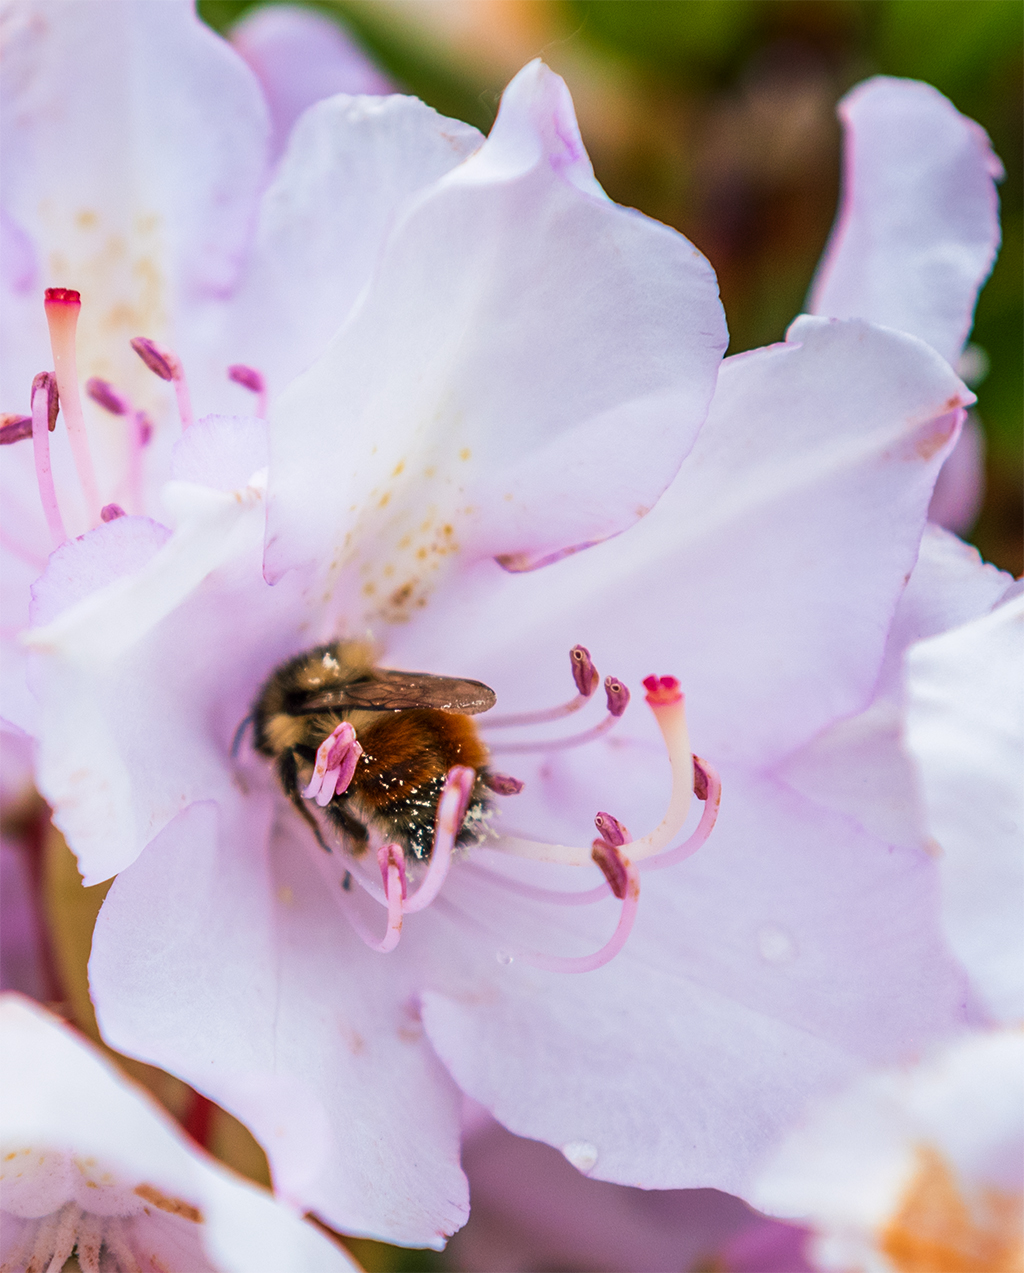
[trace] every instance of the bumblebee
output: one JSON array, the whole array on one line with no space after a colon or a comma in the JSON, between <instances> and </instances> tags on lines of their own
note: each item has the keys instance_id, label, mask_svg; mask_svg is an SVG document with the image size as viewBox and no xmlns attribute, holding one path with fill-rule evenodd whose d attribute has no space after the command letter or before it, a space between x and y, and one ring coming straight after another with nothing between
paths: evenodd
<instances>
[{"instance_id":1,"label":"bumblebee","mask_svg":"<svg viewBox=\"0 0 1024 1273\"><path fill-rule=\"evenodd\" d=\"M319 746L346 720L354 729L362 751L347 789L332 796L322 811L349 851L357 855L375 844L394 842L421 862L429 859L433 845L436 810L447 773L455 765L472 767L477 775L457 843L472 843L482 838L488 806L488 790L500 789L487 767L488 752L471 717L494 706L495 692L478 681L377 668L369 644L340 640L302 653L277 668L261 690L251 713L255 750L274 760L283 790L309 825L323 848L332 851L300 788L312 773Z\"/></svg>"}]
</instances>

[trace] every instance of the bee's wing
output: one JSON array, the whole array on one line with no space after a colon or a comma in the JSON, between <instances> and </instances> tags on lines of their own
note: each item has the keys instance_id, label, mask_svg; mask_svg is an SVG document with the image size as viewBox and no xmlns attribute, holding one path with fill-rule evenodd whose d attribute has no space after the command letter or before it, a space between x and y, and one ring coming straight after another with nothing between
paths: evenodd
<instances>
[{"instance_id":1,"label":"bee's wing","mask_svg":"<svg viewBox=\"0 0 1024 1273\"><path fill-rule=\"evenodd\" d=\"M466 714L478 714L491 708L497 700L494 691L479 681L384 669L374 669L368 678L328 689L305 698L299 714L309 714L326 709L339 708L392 711L416 708L431 708L454 711Z\"/></svg>"}]
</instances>

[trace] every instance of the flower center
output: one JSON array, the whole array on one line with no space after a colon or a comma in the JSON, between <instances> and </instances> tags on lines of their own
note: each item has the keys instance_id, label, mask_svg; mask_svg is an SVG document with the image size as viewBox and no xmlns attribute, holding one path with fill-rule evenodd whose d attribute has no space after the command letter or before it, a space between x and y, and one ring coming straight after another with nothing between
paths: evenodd
<instances>
[{"instance_id":1,"label":"flower center","mask_svg":"<svg viewBox=\"0 0 1024 1273\"><path fill-rule=\"evenodd\" d=\"M5 415L0 423L0 445L8 445L32 437L36 479L53 549L68 539L66 520L51 465L49 434L54 431L59 411L65 423L76 474L84 499L89 528L126 513L144 513L144 458L155 428L146 412L136 408L124 393L107 381L93 376L85 384L86 395L106 412L125 421L124 471L115 484L116 500L102 502L90 447L79 387L76 357L76 334L81 305L80 293L69 288L48 288L45 293L44 305L55 371L39 373L32 384L29 415ZM174 353L146 337L138 337L129 342L148 369L172 385L183 429L194 421L189 390L182 362ZM260 372L237 363L227 368L228 378L257 395L257 415L266 414L266 388ZM35 563L38 554L20 544L5 530L5 544L25 560Z\"/></svg>"},{"instance_id":2,"label":"flower center","mask_svg":"<svg viewBox=\"0 0 1024 1273\"><path fill-rule=\"evenodd\" d=\"M622 904L615 932L601 948L589 955L568 958L505 945L499 959L507 964L515 959L551 971L580 972L600 967L621 950L631 931L640 897L640 872L674 865L694 853L708 838L717 817L722 787L713 767L691 754L683 696L675 678L649 676L645 681L646 701L659 726L671 766L672 784L668 807L658 827L636 840L613 814L602 811L594 816L598 835L589 846L562 845L506 835L489 847L518 857L573 866L597 865L605 882L580 893L548 889L507 876L462 856L459 868L521 897L540 903L579 906L615 896ZM497 795L514 795L523 788L518 778L454 764L444 780L434 817L432 850L424 866L398 842L381 843L375 851L380 883L359 868L366 848L340 857L318 833L321 850L313 848L314 859L336 901L367 946L386 954L399 944L404 916L424 909L437 899L451 868L478 777ZM364 753L354 724L347 719L336 725L318 746L312 776L300 795L323 808L344 797L354 782ZM589 701L601 680L585 647L577 645L569 652L577 695L555 708L480 719L484 731L549 723L576 712ZM490 754L542 752L585 745L607 732L623 715L631 695L617 678L605 679L607 714L597 726L566 738L490 746ZM353 880L387 912L383 939L367 929L350 893ZM698 826L688 838L672 847L685 824L694 793L705 804ZM409 870L418 871L418 886L410 893ZM473 915L464 916L476 928L482 927ZM458 909L446 898L445 909Z\"/></svg>"}]
</instances>

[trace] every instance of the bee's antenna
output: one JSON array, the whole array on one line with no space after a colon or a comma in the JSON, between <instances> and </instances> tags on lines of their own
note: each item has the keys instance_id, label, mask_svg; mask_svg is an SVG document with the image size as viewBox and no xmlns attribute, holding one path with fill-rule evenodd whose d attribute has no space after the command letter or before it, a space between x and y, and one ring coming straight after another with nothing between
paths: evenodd
<instances>
[{"instance_id":1,"label":"bee's antenna","mask_svg":"<svg viewBox=\"0 0 1024 1273\"><path fill-rule=\"evenodd\" d=\"M251 712L241 721L234 734L231 746L230 753L232 760L236 760L239 752L246 728L253 722L253 715Z\"/></svg>"}]
</instances>

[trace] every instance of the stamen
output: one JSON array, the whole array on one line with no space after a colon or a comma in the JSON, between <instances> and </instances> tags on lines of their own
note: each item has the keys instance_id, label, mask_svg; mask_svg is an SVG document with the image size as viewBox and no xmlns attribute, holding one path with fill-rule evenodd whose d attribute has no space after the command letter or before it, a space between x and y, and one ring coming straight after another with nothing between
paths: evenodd
<instances>
[{"instance_id":1,"label":"stamen","mask_svg":"<svg viewBox=\"0 0 1024 1273\"><path fill-rule=\"evenodd\" d=\"M595 817L595 823L603 841L614 846L619 847L629 842L630 838L628 831L622 823L612 815L604 812L599 812Z\"/></svg>"},{"instance_id":2,"label":"stamen","mask_svg":"<svg viewBox=\"0 0 1024 1273\"><path fill-rule=\"evenodd\" d=\"M406 902L404 908L406 913L413 913L424 909L435 899L447 876L450 867L452 853L473 791L476 775L474 769L464 766L454 766L448 773L438 802L433 846L429 864L418 889Z\"/></svg>"},{"instance_id":3,"label":"stamen","mask_svg":"<svg viewBox=\"0 0 1024 1273\"><path fill-rule=\"evenodd\" d=\"M31 396L34 458L38 486L43 509L50 533L54 549L66 540L67 536L56 495L50 461L49 442L50 420L55 419L58 394L56 381L51 373L43 372L34 377Z\"/></svg>"},{"instance_id":4,"label":"stamen","mask_svg":"<svg viewBox=\"0 0 1024 1273\"><path fill-rule=\"evenodd\" d=\"M694 794L705 803L701 818L692 835L679 846L643 860L638 868L642 871L658 869L675 865L689 857L705 843L716 823L721 801L721 783L718 773L710 763L694 756Z\"/></svg>"},{"instance_id":5,"label":"stamen","mask_svg":"<svg viewBox=\"0 0 1024 1273\"><path fill-rule=\"evenodd\" d=\"M399 844L393 843L379 847L377 855L385 892L387 896L389 871L392 865L396 866L400 874L401 886L401 896L404 901L407 895L407 880L405 868L404 852Z\"/></svg>"},{"instance_id":6,"label":"stamen","mask_svg":"<svg viewBox=\"0 0 1024 1273\"><path fill-rule=\"evenodd\" d=\"M320 745L317 752L314 769L309 784L302 793L304 798L315 798L319 807L325 807L336 794L342 794L350 784L363 749L350 722L345 721L338 725Z\"/></svg>"},{"instance_id":7,"label":"stamen","mask_svg":"<svg viewBox=\"0 0 1024 1273\"><path fill-rule=\"evenodd\" d=\"M522 781L508 775L488 771L481 779L487 787L496 794L505 796L519 794L522 790L524 785Z\"/></svg>"},{"instance_id":8,"label":"stamen","mask_svg":"<svg viewBox=\"0 0 1024 1273\"><path fill-rule=\"evenodd\" d=\"M99 519L100 499L90 451L78 384L76 358L76 332L81 303L80 294L72 289L47 288L44 304L54 362L54 369L60 402L79 480L91 518Z\"/></svg>"},{"instance_id":9,"label":"stamen","mask_svg":"<svg viewBox=\"0 0 1024 1273\"><path fill-rule=\"evenodd\" d=\"M125 510L115 502L104 506L101 510L101 518L102 522L107 523L122 517L126 516Z\"/></svg>"},{"instance_id":10,"label":"stamen","mask_svg":"<svg viewBox=\"0 0 1024 1273\"><path fill-rule=\"evenodd\" d=\"M183 429L188 427L193 420L189 391L182 364L178 357L172 352L146 337L137 337L130 340L131 346L149 369L162 379L173 382L179 414Z\"/></svg>"},{"instance_id":11,"label":"stamen","mask_svg":"<svg viewBox=\"0 0 1024 1273\"><path fill-rule=\"evenodd\" d=\"M644 681L647 691L646 700L654 713L667 749L672 772L672 788L668 808L661 824L649 835L620 847L635 862L659 854L679 832L686 821L694 785L694 769L685 717L684 698L674 677L653 678ZM509 837L499 842L495 847L502 851L536 860L559 862L571 865L582 865L591 860L591 852L579 846L556 845L522 838Z\"/></svg>"},{"instance_id":12,"label":"stamen","mask_svg":"<svg viewBox=\"0 0 1024 1273\"><path fill-rule=\"evenodd\" d=\"M91 377L86 383L86 394L99 405L112 414L120 416L128 414L131 410L131 403L108 382L98 377Z\"/></svg>"},{"instance_id":13,"label":"stamen","mask_svg":"<svg viewBox=\"0 0 1024 1273\"><path fill-rule=\"evenodd\" d=\"M594 840L591 857L604 873L612 891L623 903L615 930L606 943L592 954L576 957L552 956L537 951L513 949L513 957L529 965L548 971L566 973L581 973L594 970L606 964L620 952L629 937L637 913L640 885L638 870L619 848L602 840Z\"/></svg>"},{"instance_id":14,"label":"stamen","mask_svg":"<svg viewBox=\"0 0 1024 1273\"><path fill-rule=\"evenodd\" d=\"M32 415L4 414L0 423L0 445L11 444L32 436Z\"/></svg>"},{"instance_id":15,"label":"stamen","mask_svg":"<svg viewBox=\"0 0 1024 1273\"><path fill-rule=\"evenodd\" d=\"M573 678L578 692L574 698L558 707L534 712L482 718L479 725L483 728L501 728L539 724L559 719L580 709L591 697L599 682L599 675L586 648L577 644L570 651L570 659Z\"/></svg>"},{"instance_id":16,"label":"stamen","mask_svg":"<svg viewBox=\"0 0 1024 1273\"><path fill-rule=\"evenodd\" d=\"M106 1222L106 1232L102 1233L97 1223L91 1232L86 1232L84 1225L79 1237L78 1252L82 1273L101 1273L100 1258L101 1248L105 1244L121 1270L125 1273L142 1273L142 1266L128 1242L124 1223L117 1217L110 1217ZM149 1263L155 1269L161 1266L151 1255Z\"/></svg>"},{"instance_id":17,"label":"stamen","mask_svg":"<svg viewBox=\"0 0 1024 1273\"><path fill-rule=\"evenodd\" d=\"M609 731L628 706L630 695L628 690L617 678L607 677L605 683L608 714L599 724L584 732L564 738L497 745L489 748L491 754L528 754L573 748L591 742Z\"/></svg>"},{"instance_id":18,"label":"stamen","mask_svg":"<svg viewBox=\"0 0 1024 1273\"><path fill-rule=\"evenodd\" d=\"M138 512L144 511L143 489L142 452L152 436L152 426L144 411L135 410L130 400L119 392L109 382L93 376L86 384L86 391L92 400L112 414L129 417L129 442L126 479L128 503Z\"/></svg>"},{"instance_id":19,"label":"stamen","mask_svg":"<svg viewBox=\"0 0 1024 1273\"><path fill-rule=\"evenodd\" d=\"M266 418L267 400L265 381L262 375L254 369L242 364L235 364L228 367L228 376L230 380L248 389L257 395L256 415L261 418Z\"/></svg>"},{"instance_id":20,"label":"stamen","mask_svg":"<svg viewBox=\"0 0 1024 1273\"><path fill-rule=\"evenodd\" d=\"M82 1214L79 1208L73 1204L68 1204L60 1214L60 1219L53 1241L53 1251L46 1269L46 1273L60 1273L65 1263L69 1259L76 1244L78 1224Z\"/></svg>"}]
</instances>

